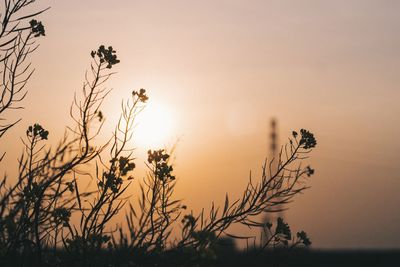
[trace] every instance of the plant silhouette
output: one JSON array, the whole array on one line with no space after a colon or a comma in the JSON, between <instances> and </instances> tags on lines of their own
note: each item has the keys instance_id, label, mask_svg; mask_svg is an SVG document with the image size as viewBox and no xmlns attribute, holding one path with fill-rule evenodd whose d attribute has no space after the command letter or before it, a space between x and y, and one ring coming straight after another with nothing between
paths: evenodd
<instances>
[{"instance_id":1,"label":"plant silhouette","mask_svg":"<svg viewBox=\"0 0 400 267\"><path fill-rule=\"evenodd\" d=\"M147 175L143 180L134 179L132 174L136 168L134 150L129 144L134 137L134 126L137 118L149 99L146 90L133 91L129 99L122 104L121 115L109 140L102 145L96 145L94 140L102 131L104 115L100 107L110 91L103 86L115 72L110 72L120 61L113 47L101 45L90 53L91 62L80 94L76 94L70 109L74 125L67 127L65 133L56 146L48 146L47 140L50 133L42 126L36 123L29 127L23 140L24 150L18 161L18 176L9 181L5 175L0 182L0 258L9 265L64 266L134 266L159 264L184 265L212 264L218 255L218 245L224 237L247 239L252 237L237 237L229 231L233 224L242 224L252 228L261 228L268 233L269 240L253 250L260 251L270 248L289 248L310 246L311 242L304 230L293 235L289 226L281 217L275 222L258 222L258 215L264 212L276 212L307 188L304 181L315 172L310 166L302 167L301 163L317 144L312 133L303 129L293 132L288 144L282 147L278 157L263 164L261 178L250 177L241 198L232 200L227 194L221 208L212 202L209 209L196 214L174 195L176 181L169 151L161 150L148 150ZM46 10L35 12L15 19L16 13L27 8L36 1L6 0L0 38L2 73L0 115L17 107L26 95L25 87L33 72L30 63L25 62L36 49L35 39L45 35L45 29L42 23L34 18ZM95 189L88 191L80 189L90 175L95 182ZM0 138L19 121L19 120L0 126ZM126 220L115 226L111 222L116 215L124 211ZM139 195L127 195L127 189L135 186L139 188ZM277 162L276 168L270 168L273 161Z\"/></svg>"}]
</instances>

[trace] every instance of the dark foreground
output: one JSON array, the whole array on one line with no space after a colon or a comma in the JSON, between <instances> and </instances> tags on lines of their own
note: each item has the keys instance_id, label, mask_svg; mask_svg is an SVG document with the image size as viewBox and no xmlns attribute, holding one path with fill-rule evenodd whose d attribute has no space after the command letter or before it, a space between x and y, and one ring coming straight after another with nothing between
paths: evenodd
<instances>
[{"instance_id":1,"label":"dark foreground","mask_svg":"<svg viewBox=\"0 0 400 267\"><path fill-rule=\"evenodd\" d=\"M0 266L108 266L119 266L123 267L128 266L283 266L308 266L306 267L319 266L327 267L334 266L400 266L400 250L388 250L384 251L364 250L360 251L332 250L298 250L292 251L282 250L284 251L265 252L261 253L251 252L220 251L219 253L213 254L201 255L192 253L172 251L167 253L142 256L128 254L122 251L114 252L101 251L71 258L71 255L59 251L56 253L49 253L41 262L37 262L34 255L28 256L16 255L7 259L3 258L0 261Z\"/></svg>"}]
</instances>

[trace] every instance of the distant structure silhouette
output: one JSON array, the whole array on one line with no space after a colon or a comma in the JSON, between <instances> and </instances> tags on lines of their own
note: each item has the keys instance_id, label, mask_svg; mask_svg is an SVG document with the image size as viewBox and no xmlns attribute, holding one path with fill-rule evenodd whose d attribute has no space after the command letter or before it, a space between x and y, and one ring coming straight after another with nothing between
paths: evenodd
<instances>
[{"instance_id":1,"label":"distant structure silhouette","mask_svg":"<svg viewBox=\"0 0 400 267\"><path fill-rule=\"evenodd\" d=\"M270 131L268 137L268 149L269 161L274 160L270 166L272 170L270 171L273 173L275 172L278 166L277 165L279 161L278 159L279 155L278 148L279 146L277 124L277 119L273 117L270 121ZM278 217L284 218L284 211L280 211L276 213L264 213L263 220L264 223L275 223ZM261 233L261 245L264 245L270 237L268 232L263 229ZM282 208L280 205L273 208L276 210L280 210Z\"/></svg>"},{"instance_id":2,"label":"distant structure silhouette","mask_svg":"<svg viewBox=\"0 0 400 267\"><path fill-rule=\"evenodd\" d=\"M277 145L277 129L276 131L277 126L277 122L275 118L272 118L271 121L270 125L271 129L270 138L270 151L272 155L276 155Z\"/></svg>"}]
</instances>

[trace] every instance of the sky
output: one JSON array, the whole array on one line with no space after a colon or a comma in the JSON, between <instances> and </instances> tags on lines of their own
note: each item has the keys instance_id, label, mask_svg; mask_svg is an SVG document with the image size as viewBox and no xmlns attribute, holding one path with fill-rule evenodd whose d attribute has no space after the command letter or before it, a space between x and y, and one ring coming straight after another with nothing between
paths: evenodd
<instances>
[{"instance_id":1,"label":"sky","mask_svg":"<svg viewBox=\"0 0 400 267\"><path fill-rule=\"evenodd\" d=\"M46 37L40 40L40 48L31 58L36 70L29 84L29 92L23 104L25 109L16 114L24 120L6 136L7 163L13 164L22 147L16 136L22 136L27 126L37 121L50 130L49 142L54 142L62 136L65 126L70 125L69 108L75 92L81 89L85 71L90 65L90 52L101 44L112 45L121 61L114 69L118 72L106 85L113 90L103 106L106 122L103 133L109 136L118 117L121 100L128 98L132 90L146 88L150 97L147 118L167 122L158 131L164 133L161 139L150 139L138 123L138 140L131 144L136 147L138 164L144 169L145 152L149 147L178 145L174 155L175 168L178 179L177 194L194 210L209 206L213 200L222 204L226 191L234 198L240 195L248 179L249 171L258 176L268 151L270 118L277 118L280 144L284 144L293 130L307 129L315 134L318 144L308 161L317 171L307 184L312 187L295 199L285 217L294 230L304 229L310 236L315 248L400 248L400 193L400 145L398 141L400 134L400 49L400 2L387 0L307 1L267 0L261 1L217 0L190 1L179 0L161 1L50 0L38 2L38 7L52 7L39 17L46 27Z\"/></svg>"}]
</instances>

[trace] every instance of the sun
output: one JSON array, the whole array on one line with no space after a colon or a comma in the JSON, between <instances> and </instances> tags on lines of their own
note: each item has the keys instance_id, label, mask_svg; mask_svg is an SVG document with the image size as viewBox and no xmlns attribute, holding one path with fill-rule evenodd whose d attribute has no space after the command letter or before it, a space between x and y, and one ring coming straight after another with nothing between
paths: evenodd
<instances>
[{"instance_id":1,"label":"sun","mask_svg":"<svg viewBox=\"0 0 400 267\"><path fill-rule=\"evenodd\" d=\"M135 143L145 149L155 149L164 148L167 144L172 138L173 130L175 122L172 110L166 106L161 104L158 102L150 101L140 113L137 118L137 125L135 129Z\"/></svg>"}]
</instances>

